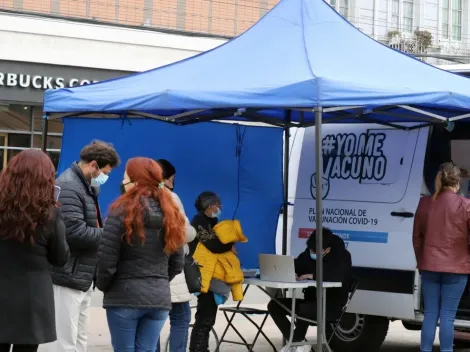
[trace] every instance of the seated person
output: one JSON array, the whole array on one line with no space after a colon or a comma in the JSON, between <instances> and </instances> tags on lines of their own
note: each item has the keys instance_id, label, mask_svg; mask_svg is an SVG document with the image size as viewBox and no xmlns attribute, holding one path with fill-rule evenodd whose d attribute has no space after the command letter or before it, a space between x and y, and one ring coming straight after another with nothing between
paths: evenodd
<instances>
[{"instance_id":1,"label":"seated person","mask_svg":"<svg viewBox=\"0 0 470 352\"><path fill-rule=\"evenodd\" d=\"M342 282L342 288L336 288L328 289L327 293L326 310L326 317L327 321L335 321L340 315L343 307L347 302L349 291L349 287L351 280L351 269L352 265L350 255L345 247L344 241L339 237L333 234L331 230L323 228L323 247L321 251L317 251L316 244L316 234L314 231L307 241L307 249L298 256L295 260L295 269L298 280L315 280L316 272L316 259L318 255L323 255L323 280L326 282ZM304 290L304 299L300 299L296 300L296 315L316 321L317 315L316 287L310 287ZM290 314L272 299L268 305L268 312L280 330L286 340L289 340L290 330L290 322L286 316ZM301 342L305 340L306 334L310 323L301 320L297 320L293 338L293 342ZM300 346L298 347L292 347L289 352L310 352L311 346ZM288 298L280 298L279 301L285 306L290 308L292 304L292 299ZM288 352L283 348L281 352Z\"/></svg>"}]
</instances>

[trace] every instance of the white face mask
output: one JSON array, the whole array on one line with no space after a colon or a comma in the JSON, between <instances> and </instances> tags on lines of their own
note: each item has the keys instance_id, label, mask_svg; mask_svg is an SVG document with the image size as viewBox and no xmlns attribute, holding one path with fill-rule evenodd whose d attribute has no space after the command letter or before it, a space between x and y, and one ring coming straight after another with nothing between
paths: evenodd
<instances>
[{"instance_id":1,"label":"white face mask","mask_svg":"<svg viewBox=\"0 0 470 352\"><path fill-rule=\"evenodd\" d=\"M92 179L97 183L97 184L101 186L106 183L107 179L108 181L109 176L100 171L100 174L96 177Z\"/></svg>"}]
</instances>

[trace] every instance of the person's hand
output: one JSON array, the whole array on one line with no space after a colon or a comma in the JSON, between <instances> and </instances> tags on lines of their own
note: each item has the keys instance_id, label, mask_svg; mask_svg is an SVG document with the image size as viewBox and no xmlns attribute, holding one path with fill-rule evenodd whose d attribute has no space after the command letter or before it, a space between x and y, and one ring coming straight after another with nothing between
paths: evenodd
<instances>
[{"instance_id":1,"label":"person's hand","mask_svg":"<svg viewBox=\"0 0 470 352\"><path fill-rule=\"evenodd\" d=\"M313 280L313 274L303 274L305 275L297 276L297 279L298 281Z\"/></svg>"}]
</instances>

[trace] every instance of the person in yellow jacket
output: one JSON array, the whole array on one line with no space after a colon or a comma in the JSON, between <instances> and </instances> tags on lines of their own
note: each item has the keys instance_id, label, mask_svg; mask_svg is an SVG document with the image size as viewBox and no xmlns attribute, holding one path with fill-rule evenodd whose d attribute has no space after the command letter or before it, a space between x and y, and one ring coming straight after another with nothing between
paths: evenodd
<instances>
[{"instance_id":1,"label":"person in yellow jacket","mask_svg":"<svg viewBox=\"0 0 470 352\"><path fill-rule=\"evenodd\" d=\"M203 243L199 243L193 257L201 268L201 293L207 293L210 287L211 281L214 278L222 281L231 286L232 296L234 301L241 301L243 297L242 283L244 278L239 259L238 259L234 250L220 254L214 253L207 249ZM238 220L226 220L215 225L213 229L220 242L224 244L240 242L247 242L247 239L243 233L241 225Z\"/></svg>"},{"instance_id":2,"label":"person in yellow jacket","mask_svg":"<svg viewBox=\"0 0 470 352\"><path fill-rule=\"evenodd\" d=\"M190 248L190 252L193 256L200 243L211 253L218 255L225 255L234 251L234 242L223 243L215 233L215 229L218 225L222 210L222 205L219 196L213 192L203 192L198 197L195 203L195 206L198 212L194 217L190 224L197 230L196 239L189 244ZM196 311L195 320L191 334L189 352L208 352L210 331L215 324L219 304L223 303L230 293L231 285L212 277L208 289L205 293L201 292L197 297L198 302ZM207 280L205 286L207 290Z\"/></svg>"}]
</instances>

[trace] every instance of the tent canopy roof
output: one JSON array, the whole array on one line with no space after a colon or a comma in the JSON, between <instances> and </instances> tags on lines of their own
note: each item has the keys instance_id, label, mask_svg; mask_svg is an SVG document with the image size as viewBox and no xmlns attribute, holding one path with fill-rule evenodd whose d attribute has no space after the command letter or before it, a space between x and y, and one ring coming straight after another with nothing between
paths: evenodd
<instances>
[{"instance_id":1,"label":"tent canopy roof","mask_svg":"<svg viewBox=\"0 0 470 352\"><path fill-rule=\"evenodd\" d=\"M45 91L44 112L49 113L107 113L118 114L129 113L146 117L155 117L172 122L195 122L236 115L252 119L273 119L282 123L287 119L304 125L314 120L313 107L332 108L324 115L325 123L330 118L340 118L330 110L345 111L340 115L349 119L364 115L387 122L410 121L410 116L424 116L428 119L460 116L470 112L470 79L441 70L376 42L351 25L322 0L283 0L245 33L217 48L182 61L149 71L85 86ZM286 109L297 111L287 115Z\"/></svg>"}]
</instances>

